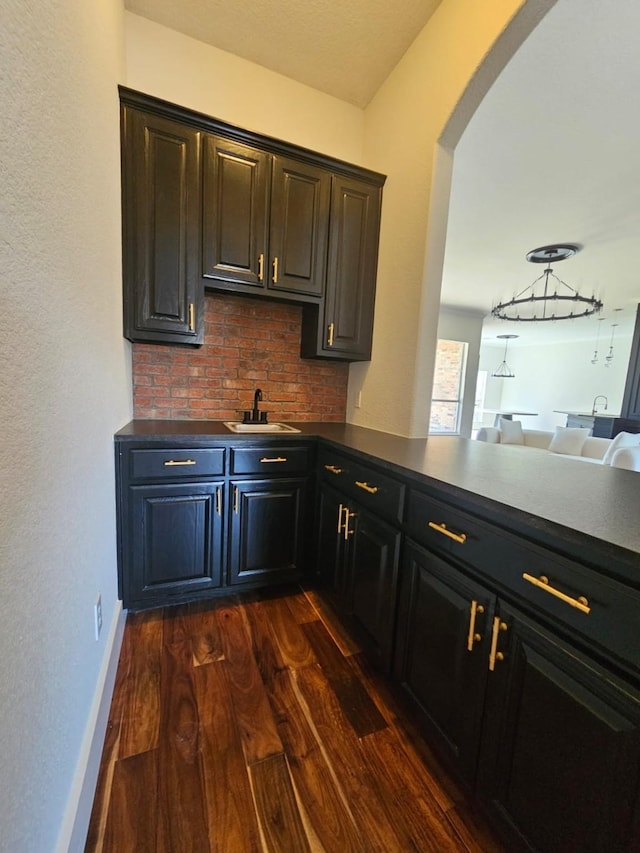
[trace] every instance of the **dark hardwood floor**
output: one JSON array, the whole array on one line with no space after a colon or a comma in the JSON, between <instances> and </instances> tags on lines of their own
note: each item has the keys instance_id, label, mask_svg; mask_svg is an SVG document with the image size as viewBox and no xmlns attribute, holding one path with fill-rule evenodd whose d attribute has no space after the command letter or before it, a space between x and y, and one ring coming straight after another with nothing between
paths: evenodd
<instances>
[{"instance_id":1,"label":"dark hardwood floor","mask_svg":"<svg viewBox=\"0 0 640 853\"><path fill-rule=\"evenodd\" d=\"M328 853L418 851L441 853L499 853L503 851L452 781L442 771L424 743L400 713L383 679L370 670L357 648L314 593L290 587L276 594L238 596L217 601L128 615L86 847L86 851L182 853L216 851L324 851Z\"/></svg>"}]
</instances>

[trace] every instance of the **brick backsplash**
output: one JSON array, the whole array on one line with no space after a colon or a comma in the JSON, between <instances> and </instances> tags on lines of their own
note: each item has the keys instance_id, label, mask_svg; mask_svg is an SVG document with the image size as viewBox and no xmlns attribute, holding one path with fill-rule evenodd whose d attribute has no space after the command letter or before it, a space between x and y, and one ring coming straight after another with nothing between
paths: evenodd
<instances>
[{"instance_id":1,"label":"brick backsplash","mask_svg":"<svg viewBox=\"0 0 640 853\"><path fill-rule=\"evenodd\" d=\"M304 359L299 356L302 307L230 295L207 294L205 298L205 329L204 344L197 348L139 343L133 345L134 418L237 420L239 409L252 408L254 390L259 387L263 392L262 408L269 412L270 420L297 421L341 421L345 420L348 371L348 364Z\"/></svg>"}]
</instances>

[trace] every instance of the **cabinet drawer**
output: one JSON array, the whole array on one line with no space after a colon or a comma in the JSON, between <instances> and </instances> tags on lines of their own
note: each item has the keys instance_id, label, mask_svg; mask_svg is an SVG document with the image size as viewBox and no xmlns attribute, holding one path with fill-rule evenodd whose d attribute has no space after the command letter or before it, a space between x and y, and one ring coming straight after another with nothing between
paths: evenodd
<instances>
[{"instance_id":1,"label":"cabinet drawer","mask_svg":"<svg viewBox=\"0 0 640 853\"><path fill-rule=\"evenodd\" d=\"M129 454L129 475L131 480L141 480L201 478L224 475L225 455L225 448L188 449L180 448L170 448L168 449L147 449L131 450Z\"/></svg>"},{"instance_id":2,"label":"cabinet drawer","mask_svg":"<svg viewBox=\"0 0 640 853\"><path fill-rule=\"evenodd\" d=\"M323 479L356 499L358 503L380 516L397 523L402 520L405 491L405 486L401 482L362 463L325 451L320 458L320 469Z\"/></svg>"},{"instance_id":3,"label":"cabinet drawer","mask_svg":"<svg viewBox=\"0 0 640 853\"><path fill-rule=\"evenodd\" d=\"M260 447L240 447L232 448L231 469L233 474L266 474L275 476L286 473L307 473L310 463L310 452L308 447L274 446L265 445Z\"/></svg>"},{"instance_id":4,"label":"cabinet drawer","mask_svg":"<svg viewBox=\"0 0 640 853\"><path fill-rule=\"evenodd\" d=\"M349 481L353 479L352 474L352 468L356 465L355 461L347 458L338 453L328 449L324 449L319 451L318 460L318 468L321 478L335 487L342 490L346 489Z\"/></svg>"},{"instance_id":5,"label":"cabinet drawer","mask_svg":"<svg viewBox=\"0 0 640 853\"><path fill-rule=\"evenodd\" d=\"M543 620L551 627L573 637L580 635L591 644L596 644L626 666L640 671L640 633L631 630L640 611L640 593L581 564L558 555L418 492L411 490L406 525L411 536L422 543L445 552L493 581L500 591L514 596L535 616Z\"/></svg>"}]
</instances>

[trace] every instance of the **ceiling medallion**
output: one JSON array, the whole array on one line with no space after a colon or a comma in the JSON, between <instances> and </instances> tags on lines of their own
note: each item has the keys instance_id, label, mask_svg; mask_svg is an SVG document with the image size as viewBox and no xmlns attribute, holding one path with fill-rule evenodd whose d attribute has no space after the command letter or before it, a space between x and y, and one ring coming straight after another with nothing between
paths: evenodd
<instances>
[{"instance_id":1,"label":"ceiling medallion","mask_svg":"<svg viewBox=\"0 0 640 853\"><path fill-rule=\"evenodd\" d=\"M534 322L573 319L590 316L601 311L604 304L594 296L586 297L556 276L551 267L551 262L564 260L573 256L579 251L580 247L573 244L555 244L535 249L526 254L526 260L532 263L546 263L547 267L539 277L510 300L496 305L491 310L491 316L505 320L527 322ZM568 293L558 289L558 285L565 289Z\"/></svg>"}]
</instances>

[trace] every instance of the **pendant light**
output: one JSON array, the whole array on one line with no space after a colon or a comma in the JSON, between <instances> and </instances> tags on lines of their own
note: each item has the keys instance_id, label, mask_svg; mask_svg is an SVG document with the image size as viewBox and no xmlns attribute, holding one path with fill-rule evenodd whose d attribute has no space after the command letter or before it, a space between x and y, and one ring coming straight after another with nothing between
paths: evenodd
<instances>
[{"instance_id":1,"label":"pendant light","mask_svg":"<svg viewBox=\"0 0 640 853\"><path fill-rule=\"evenodd\" d=\"M611 327L611 337L609 350L607 355L605 359L605 367L610 367L611 363L613 360L613 345L615 329L619 324L614 322Z\"/></svg>"},{"instance_id":2,"label":"pendant light","mask_svg":"<svg viewBox=\"0 0 640 853\"><path fill-rule=\"evenodd\" d=\"M602 318L598 318L597 334L596 339L596 343L594 353L590 363L594 364L598 364L598 355L599 341L601 326L602 321L606 318Z\"/></svg>"},{"instance_id":3,"label":"pendant light","mask_svg":"<svg viewBox=\"0 0 640 853\"><path fill-rule=\"evenodd\" d=\"M492 373L492 377L504 379L505 378L515 378L515 374L508 365L506 359L509 340L517 338L520 336L513 334L502 334L497 336L497 338L505 340L505 347L503 360L496 370Z\"/></svg>"}]
</instances>

